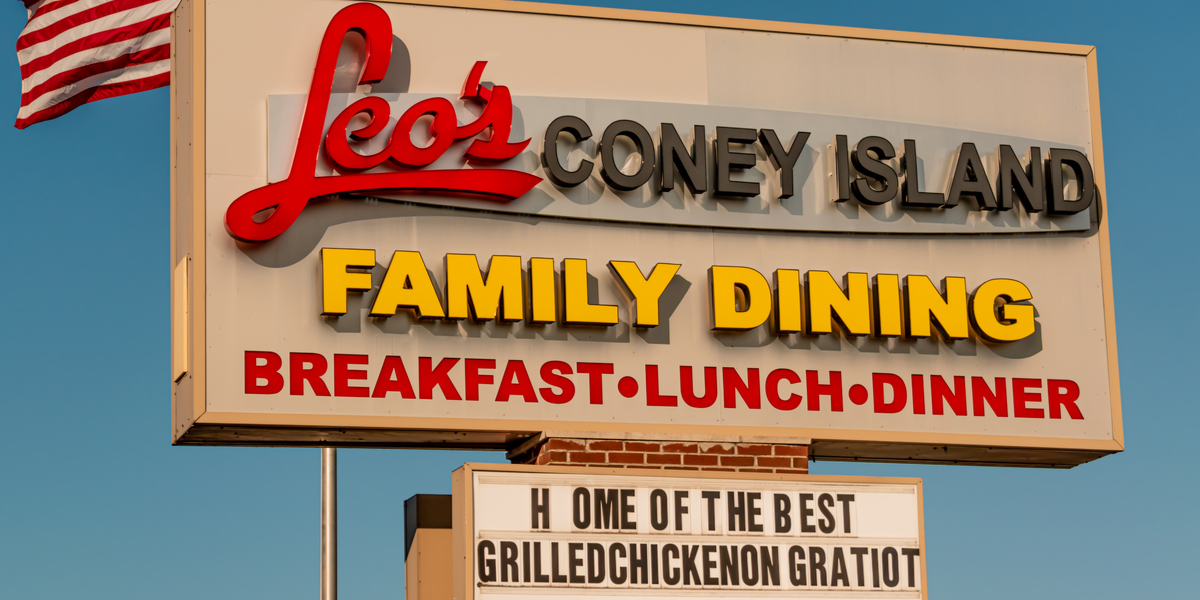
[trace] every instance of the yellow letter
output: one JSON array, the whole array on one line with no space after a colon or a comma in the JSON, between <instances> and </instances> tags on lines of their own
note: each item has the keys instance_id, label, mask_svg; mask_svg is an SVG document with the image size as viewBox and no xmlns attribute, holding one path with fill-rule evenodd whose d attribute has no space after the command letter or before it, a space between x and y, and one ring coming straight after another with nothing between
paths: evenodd
<instances>
[{"instance_id":1,"label":"yellow letter","mask_svg":"<svg viewBox=\"0 0 1200 600\"><path fill-rule=\"evenodd\" d=\"M659 303L661 296L678 271L681 265L668 263L659 263L655 265L649 278L644 277L635 262L621 261L610 261L608 265L615 275L623 290L632 300L632 324L637 327L654 327L659 325Z\"/></svg>"},{"instance_id":2,"label":"yellow letter","mask_svg":"<svg viewBox=\"0 0 1200 600\"><path fill-rule=\"evenodd\" d=\"M530 258L529 266L531 314L529 319L530 323L539 324L554 323L557 319L557 312L556 295L554 283L554 273L553 258Z\"/></svg>"},{"instance_id":3,"label":"yellow letter","mask_svg":"<svg viewBox=\"0 0 1200 600\"><path fill-rule=\"evenodd\" d=\"M585 259L568 259L563 259L562 274L563 298L565 307L564 312L564 323L570 325L583 325L612 326L618 322L618 307L611 305L590 305L589 294L587 263Z\"/></svg>"},{"instance_id":4,"label":"yellow letter","mask_svg":"<svg viewBox=\"0 0 1200 600\"><path fill-rule=\"evenodd\" d=\"M375 250L329 248L321 248L322 269L323 315L344 315L347 311L347 293L351 291L368 291L372 289L372 275L368 272L348 272L347 268L372 269L375 265Z\"/></svg>"},{"instance_id":5,"label":"yellow letter","mask_svg":"<svg viewBox=\"0 0 1200 600\"><path fill-rule=\"evenodd\" d=\"M396 251L393 257L371 310L371 315L381 317L394 315L400 308L413 309L417 318L442 318L444 313L432 281L429 276L426 266L419 252L409 251Z\"/></svg>"},{"instance_id":6,"label":"yellow letter","mask_svg":"<svg viewBox=\"0 0 1200 600\"><path fill-rule=\"evenodd\" d=\"M778 331L782 334L802 332L800 275L798 270L780 269L775 272L776 294L776 312L778 323Z\"/></svg>"},{"instance_id":7,"label":"yellow letter","mask_svg":"<svg viewBox=\"0 0 1200 600\"><path fill-rule=\"evenodd\" d=\"M932 336L932 323L935 318L937 327L945 339L966 339L969 334L966 286L964 277L947 277L943 279L942 286L945 292L940 292L928 277L920 275L910 275L905 277L905 293L908 307L907 320L907 336L919 338Z\"/></svg>"},{"instance_id":8,"label":"yellow letter","mask_svg":"<svg viewBox=\"0 0 1200 600\"><path fill-rule=\"evenodd\" d=\"M971 297L971 321L977 333L987 341L1000 343L1018 341L1035 333L1035 311L1033 306L1010 304L1032 299L1031 291L1022 283L1011 279L994 279L983 283ZM997 318L995 303L997 299L1002 299L1006 302L1000 306L1000 317Z\"/></svg>"},{"instance_id":9,"label":"yellow letter","mask_svg":"<svg viewBox=\"0 0 1200 600\"><path fill-rule=\"evenodd\" d=\"M770 287L765 277L753 268L729 266L714 266L709 269L710 297L714 330L750 330L762 325L770 317L773 300ZM745 308L739 312L737 298L738 291L743 295Z\"/></svg>"},{"instance_id":10,"label":"yellow letter","mask_svg":"<svg viewBox=\"0 0 1200 600\"><path fill-rule=\"evenodd\" d=\"M870 297L867 273L847 273L844 279L846 287L845 293L828 271L807 271L805 278L805 333L811 335L833 333L833 324L835 320L846 335L867 335L871 333Z\"/></svg>"},{"instance_id":11,"label":"yellow letter","mask_svg":"<svg viewBox=\"0 0 1200 600\"><path fill-rule=\"evenodd\" d=\"M523 285L519 256L492 256L485 281L475 256L468 254L446 254L446 277L447 319L463 319L469 316L476 321L487 321L496 319L499 308L501 321L520 321L523 317Z\"/></svg>"},{"instance_id":12,"label":"yellow letter","mask_svg":"<svg viewBox=\"0 0 1200 600\"><path fill-rule=\"evenodd\" d=\"M900 294L899 276L894 274L879 274L875 276L874 295L875 304L874 309L874 335L879 338L894 337L902 335L903 311Z\"/></svg>"}]
</instances>

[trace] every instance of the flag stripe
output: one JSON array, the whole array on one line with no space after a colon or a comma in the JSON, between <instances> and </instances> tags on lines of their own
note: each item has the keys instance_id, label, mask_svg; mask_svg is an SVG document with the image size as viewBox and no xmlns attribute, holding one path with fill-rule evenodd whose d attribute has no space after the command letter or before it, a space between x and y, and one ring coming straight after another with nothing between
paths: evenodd
<instances>
[{"instance_id":1,"label":"flag stripe","mask_svg":"<svg viewBox=\"0 0 1200 600\"><path fill-rule=\"evenodd\" d=\"M168 86L170 85L170 73L167 72L132 80L105 84L84 90L65 101L33 113L26 117L18 119L15 125L18 129L23 129L33 124L55 118L86 103L98 100L130 94Z\"/></svg>"},{"instance_id":2,"label":"flag stripe","mask_svg":"<svg viewBox=\"0 0 1200 600\"><path fill-rule=\"evenodd\" d=\"M118 28L133 23L145 21L155 16L172 12L170 6L178 0L160 0L160 2L144 5L131 10L109 15L67 30L48 40L18 51L18 62L24 63L38 56L49 53L76 40L86 37L100 31Z\"/></svg>"},{"instance_id":3,"label":"flag stripe","mask_svg":"<svg viewBox=\"0 0 1200 600\"><path fill-rule=\"evenodd\" d=\"M23 85L24 91L54 75L57 71L75 68L82 64L99 60L108 60L120 54L135 50L141 47L161 45L170 41L170 19L168 14L149 20L162 22L145 22L122 28L98 33L64 47L21 67L23 82L30 85Z\"/></svg>"},{"instance_id":4,"label":"flag stripe","mask_svg":"<svg viewBox=\"0 0 1200 600\"><path fill-rule=\"evenodd\" d=\"M27 106L33 101L50 92L80 82L96 75L125 68L130 66L146 64L170 59L170 45L166 44L140 50L136 52L123 54L111 60L91 63L74 69L59 72L41 84L36 86L22 95L22 107Z\"/></svg>"},{"instance_id":5,"label":"flag stripe","mask_svg":"<svg viewBox=\"0 0 1200 600\"><path fill-rule=\"evenodd\" d=\"M74 28L100 19L143 6L156 3L161 0L112 0L64 18L39 29L22 34L17 40L17 50L20 51L53 38L64 32Z\"/></svg>"},{"instance_id":6,"label":"flag stripe","mask_svg":"<svg viewBox=\"0 0 1200 600\"><path fill-rule=\"evenodd\" d=\"M53 93L44 94L29 104L21 108L19 117L24 118L51 106L67 101L70 97L107 83L118 83L130 80L148 77L165 72L169 76L169 67L170 63L169 59L162 61L128 66L122 69L107 72L94 75L63 87Z\"/></svg>"},{"instance_id":7,"label":"flag stripe","mask_svg":"<svg viewBox=\"0 0 1200 600\"><path fill-rule=\"evenodd\" d=\"M21 128L62 115L86 103L170 85L171 75L171 16L181 0L25 0L29 19L16 44L22 79L21 103L15 126Z\"/></svg>"}]
</instances>

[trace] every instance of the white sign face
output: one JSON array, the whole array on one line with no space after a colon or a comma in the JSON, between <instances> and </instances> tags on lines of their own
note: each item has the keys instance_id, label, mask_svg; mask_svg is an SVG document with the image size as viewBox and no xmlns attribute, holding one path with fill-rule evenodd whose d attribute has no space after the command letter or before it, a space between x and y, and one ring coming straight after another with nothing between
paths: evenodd
<instances>
[{"instance_id":1,"label":"white sign face","mask_svg":"<svg viewBox=\"0 0 1200 600\"><path fill-rule=\"evenodd\" d=\"M545 430L811 438L815 457L1069 467L1123 449L1094 64L1091 48L876 32L540 5L437 2L353 4L323 0L184 1L176 18L175 256L189 301L180 303L173 432L177 443L510 447L520 438ZM256 28L279 13L288 15L287 31L264 38ZM605 39L603 57L579 54ZM963 73L1022 86L980 84Z\"/></svg>"},{"instance_id":2,"label":"white sign face","mask_svg":"<svg viewBox=\"0 0 1200 600\"><path fill-rule=\"evenodd\" d=\"M578 597L579 593L642 598L711 597L715 594L751 598L925 598L920 480L797 478L790 480L737 479L602 474L490 471L482 464L463 471L470 477L470 555L465 557L475 600L535 594L540 597Z\"/></svg>"}]
</instances>

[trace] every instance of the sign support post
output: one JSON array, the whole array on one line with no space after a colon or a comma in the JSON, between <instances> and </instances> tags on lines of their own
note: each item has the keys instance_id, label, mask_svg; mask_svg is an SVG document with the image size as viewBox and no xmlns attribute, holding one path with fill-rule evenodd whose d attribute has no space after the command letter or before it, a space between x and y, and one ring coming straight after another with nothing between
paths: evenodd
<instances>
[{"instance_id":1,"label":"sign support post","mask_svg":"<svg viewBox=\"0 0 1200 600\"><path fill-rule=\"evenodd\" d=\"M337 461L336 448L326 447L321 449L321 553L320 596L321 600L337 600Z\"/></svg>"}]
</instances>

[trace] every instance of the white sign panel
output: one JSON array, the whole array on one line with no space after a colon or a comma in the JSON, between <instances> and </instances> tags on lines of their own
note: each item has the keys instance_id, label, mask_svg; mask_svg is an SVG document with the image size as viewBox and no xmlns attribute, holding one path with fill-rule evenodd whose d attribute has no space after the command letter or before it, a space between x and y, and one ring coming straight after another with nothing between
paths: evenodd
<instances>
[{"instance_id":1,"label":"white sign panel","mask_svg":"<svg viewBox=\"0 0 1200 600\"><path fill-rule=\"evenodd\" d=\"M785 479L718 478L712 475L633 476L610 470L562 472L493 470L475 464L458 472L470 481L469 511L469 552L463 574L470 583L475 600L526 595L563 599L584 594L645 598L711 597L716 595L752 598L926 598L920 480L800 477Z\"/></svg>"},{"instance_id":2,"label":"white sign panel","mask_svg":"<svg viewBox=\"0 0 1200 600\"><path fill-rule=\"evenodd\" d=\"M174 439L181 444L340 444L506 448L541 430L810 438L813 457L1069 467L1123 449L1094 55L1092 48L515 3L389 2L370 4L326 0L184 1L175 19L175 234L176 320ZM288 28L264 37L261 24L286 13Z\"/></svg>"}]
</instances>

